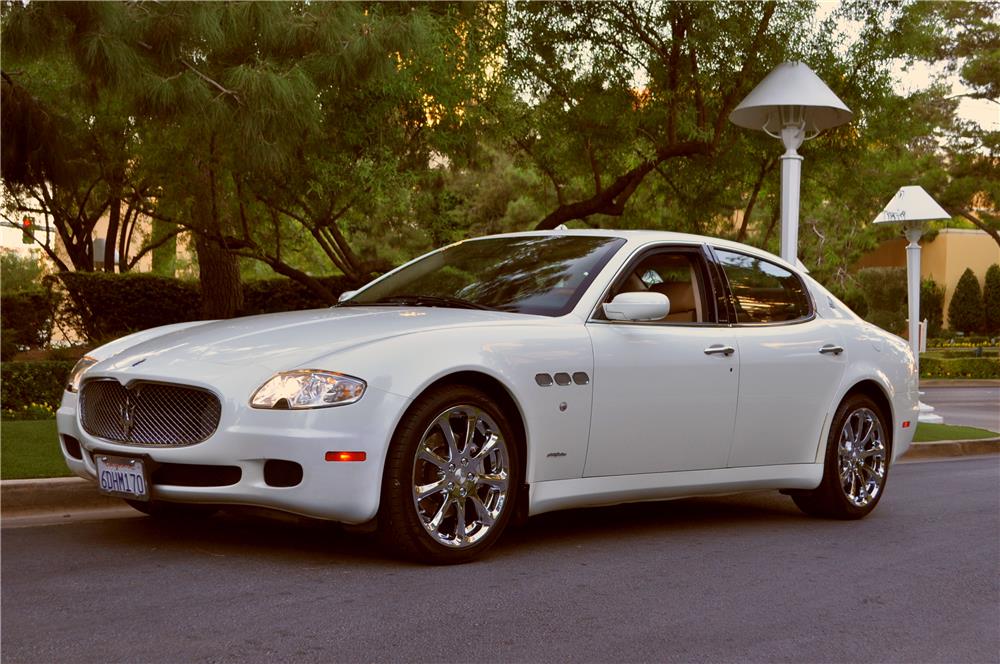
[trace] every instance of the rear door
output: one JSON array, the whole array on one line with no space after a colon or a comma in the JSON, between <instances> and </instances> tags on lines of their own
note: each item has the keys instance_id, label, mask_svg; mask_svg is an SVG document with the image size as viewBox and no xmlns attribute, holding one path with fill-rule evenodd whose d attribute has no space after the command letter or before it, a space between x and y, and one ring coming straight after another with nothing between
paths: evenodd
<instances>
[{"instance_id":1,"label":"rear door","mask_svg":"<svg viewBox=\"0 0 1000 664\"><path fill-rule=\"evenodd\" d=\"M729 288L735 323L733 331L740 355L738 404L732 448L727 463L731 467L806 463L814 462L824 421L832 415L833 401L842 379L848 358L837 328L815 315L815 308L806 286L798 276L784 267L760 257L727 249L715 248L715 256Z\"/></svg>"}]
</instances>

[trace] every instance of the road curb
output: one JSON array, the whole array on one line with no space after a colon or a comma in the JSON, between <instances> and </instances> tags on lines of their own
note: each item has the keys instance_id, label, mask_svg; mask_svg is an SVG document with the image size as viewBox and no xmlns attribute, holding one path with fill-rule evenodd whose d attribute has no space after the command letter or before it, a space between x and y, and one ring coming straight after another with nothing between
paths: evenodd
<instances>
[{"instance_id":1,"label":"road curb","mask_svg":"<svg viewBox=\"0 0 1000 664\"><path fill-rule=\"evenodd\" d=\"M114 507L120 507L124 504L120 499L108 497L98 493L95 483L76 477L63 478L8 480L0 481L0 515L7 516L36 512L67 510L87 510Z\"/></svg>"},{"instance_id":2,"label":"road curb","mask_svg":"<svg viewBox=\"0 0 1000 664\"><path fill-rule=\"evenodd\" d=\"M1000 437L995 438L959 440L915 443L911 444L910 448L900 459L905 460L970 456L1000 453Z\"/></svg>"},{"instance_id":3,"label":"road curb","mask_svg":"<svg viewBox=\"0 0 1000 664\"><path fill-rule=\"evenodd\" d=\"M967 387L972 388L993 387L1000 386L1000 379L921 379L919 382L919 388L932 387Z\"/></svg>"},{"instance_id":4,"label":"road curb","mask_svg":"<svg viewBox=\"0 0 1000 664\"><path fill-rule=\"evenodd\" d=\"M102 495L97 490L94 482L75 477L66 478L11 480L0 481L0 516L10 517L43 512L92 510L106 508L122 508L122 500ZM903 461L926 459L985 455L1000 453L1000 437L996 438L914 443L902 457Z\"/></svg>"}]
</instances>

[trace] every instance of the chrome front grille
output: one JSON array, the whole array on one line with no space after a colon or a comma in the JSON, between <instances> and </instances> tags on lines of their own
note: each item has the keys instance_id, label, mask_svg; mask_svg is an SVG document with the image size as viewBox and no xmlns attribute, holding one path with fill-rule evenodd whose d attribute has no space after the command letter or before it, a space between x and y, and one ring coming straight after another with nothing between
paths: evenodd
<instances>
[{"instance_id":1,"label":"chrome front grille","mask_svg":"<svg viewBox=\"0 0 1000 664\"><path fill-rule=\"evenodd\" d=\"M100 379L85 383L80 392L81 423L85 431L91 435L128 445L169 446L186 446L202 442L212 435L218 426L221 414L221 403L214 394L202 389L179 385L135 381L127 388L114 380Z\"/></svg>"}]
</instances>

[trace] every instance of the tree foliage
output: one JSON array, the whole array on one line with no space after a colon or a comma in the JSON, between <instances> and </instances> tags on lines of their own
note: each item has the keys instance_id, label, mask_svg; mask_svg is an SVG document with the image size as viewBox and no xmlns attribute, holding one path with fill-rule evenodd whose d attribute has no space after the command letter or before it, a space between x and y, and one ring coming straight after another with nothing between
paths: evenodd
<instances>
[{"instance_id":1,"label":"tree foliage","mask_svg":"<svg viewBox=\"0 0 1000 664\"><path fill-rule=\"evenodd\" d=\"M220 317L245 310L242 278L287 275L327 303L336 296L322 277L339 273L359 282L426 249L473 234L575 225L686 231L727 237L776 251L779 235L781 146L763 133L735 127L727 118L734 107L776 64L796 59L809 65L855 113L851 122L804 143L799 255L815 276L845 291L850 264L894 231L869 223L900 185L921 184L952 212L999 238L997 133L956 120L958 102L942 79L905 95L896 90L893 66L945 62L975 97L997 101L998 3L943 3L847 0L821 22L811 2L642 2L404 3L41 3L3 3L2 170L10 217L35 208L52 220L69 259L63 262L52 244L42 247L61 269L90 270L103 258L106 270L126 271L152 251L156 268L168 274L174 267L166 254L181 232L197 253L204 316ZM94 256L92 236L99 218L110 223L104 257Z\"/></svg>"},{"instance_id":2,"label":"tree foliage","mask_svg":"<svg viewBox=\"0 0 1000 664\"><path fill-rule=\"evenodd\" d=\"M984 330L987 335L1000 335L1000 264L993 263L988 269L985 275L983 293Z\"/></svg>"},{"instance_id":3,"label":"tree foliage","mask_svg":"<svg viewBox=\"0 0 1000 664\"><path fill-rule=\"evenodd\" d=\"M920 317L927 320L927 336L932 337L940 336L943 326L943 317L945 289L932 279L925 279L921 281L920 298Z\"/></svg>"},{"instance_id":4,"label":"tree foliage","mask_svg":"<svg viewBox=\"0 0 1000 664\"><path fill-rule=\"evenodd\" d=\"M953 330L968 334L979 332L983 327L984 317L982 293L979 282L971 268L967 268L960 277L948 307L948 315L949 327Z\"/></svg>"}]
</instances>

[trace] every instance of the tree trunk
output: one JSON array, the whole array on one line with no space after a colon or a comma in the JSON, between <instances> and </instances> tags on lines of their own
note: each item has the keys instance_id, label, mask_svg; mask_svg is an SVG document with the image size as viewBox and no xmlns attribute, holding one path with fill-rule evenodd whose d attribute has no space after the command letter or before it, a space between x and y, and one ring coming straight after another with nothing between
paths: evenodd
<instances>
[{"instance_id":1,"label":"tree trunk","mask_svg":"<svg viewBox=\"0 0 1000 664\"><path fill-rule=\"evenodd\" d=\"M177 243L176 236L174 236L152 251L152 272L161 276L174 277L176 270L176 259ZM171 232L173 224L154 218L151 222L152 241L156 241Z\"/></svg>"},{"instance_id":2,"label":"tree trunk","mask_svg":"<svg viewBox=\"0 0 1000 664\"><path fill-rule=\"evenodd\" d=\"M230 318L238 314L243 306L243 290L240 276L238 259L218 243L198 233L194 241L199 265L199 277L202 299L202 317L206 319L217 319Z\"/></svg>"},{"instance_id":3,"label":"tree trunk","mask_svg":"<svg viewBox=\"0 0 1000 664\"><path fill-rule=\"evenodd\" d=\"M243 290L240 275L238 258L225 247L221 239L227 235L225 226L224 213L220 210L216 182L215 138L213 134L208 143L208 159L200 165L199 172L200 195L196 196L192 208L192 219L197 227L195 246L198 259L202 301L202 317L208 319L219 319L230 318L238 314L243 306Z\"/></svg>"},{"instance_id":4,"label":"tree trunk","mask_svg":"<svg viewBox=\"0 0 1000 664\"><path fill-rule=\"evenodd\" d=\"M121 202L120 197L115 197L111 203L109 211L109 220L105 236L105 241L104 254L102 258L104 265L104 272L115 272L115 251L119 226L121 219Z\"/></svg>"}]
</instances>

